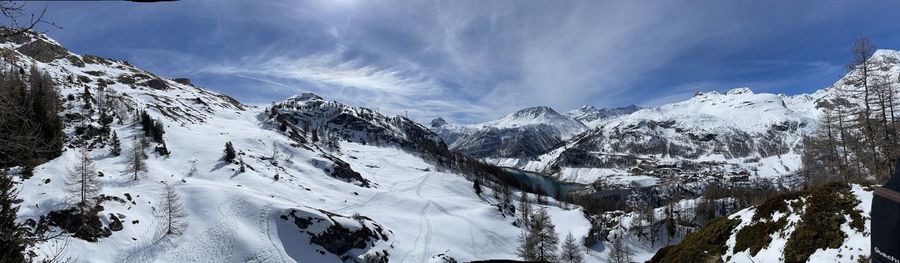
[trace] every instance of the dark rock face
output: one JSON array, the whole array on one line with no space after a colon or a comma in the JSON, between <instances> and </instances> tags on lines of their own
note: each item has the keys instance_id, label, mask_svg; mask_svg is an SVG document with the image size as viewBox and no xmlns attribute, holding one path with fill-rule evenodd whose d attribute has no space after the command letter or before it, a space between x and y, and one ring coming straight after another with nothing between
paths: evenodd
<instances>
[{"instance_id":1,"label":"dark rock face","mask_svg":"<svg viewBox=\"0 0 900 263\"><path fill-rule=\"evenodd\" d=\"M98 212L103 210L102 206L97 205L87 216L80 215L78 210L74 208L50 212L47 217L50 226L59 227L65 231L71 233L73 237L79 238L91 242L95 242L102 238L109 237L112 233L111 229L103 226L103 224L97 215Z\"/></svg>"},{"instance_id":2,"label":"dark rock face","mask_svg":"<svg viewBox=\"0 0 900 263\"><path fill-rule=\"evenodd\" d=\"M349 164L343 161L336 157L329 155L323 155L328 159L333 162L333 164L329 172L330 175L335 178L350 182L353 182L362 187L370 187L369 181L364 178L357 172L352 169Z\"/></svg>"},{"instance_id":3,"label":"dark rock face","mask_svg":"<svg viewBox=\"0 0 900 263\"><path fill-rule=\"evenodd\" d=\"M112 214L109 215L109 216L112 222L109 225L109 229L112 231L119 231L123 230L124 227L122 222L116 215Z\"/></svg>"},{"instance_id":4,"label":"dark rock face","mask_svg":"<svg viewBox=\"0 0 900 263\"><path fill-rule=\"evenodd\" d=\"M460 139L466 136L475 131L475 129L463 126L459 126L449 125L441 117L432 121L429 129L440 137L445 143L451 147Z\"/></svg>"},{"instance_id":5,"label":"dark rock face","mask_svg":"<svg viewBox=\"0 0 900 263\"><path fill-rule=\"evenodd\" d=\"M146 83L150 88L158 90L166 90L169 88L167 84L163 80L158 78L155 78L150 80Z\"/></svg>"},{"instance_id":6,"label":"dark rock face","mask_svg":"<svg viewBox=\"0 0 900 263\"><path fill-rule=\"evenodd\" d=\"M550 170L557 170L562 167L629 168L639 163L639 156L658 155L674 157L687 160L695 159L705 154L720 154L727 159L758 156L762 158L789 153L795 142L792 135L805 124L794 122L787 122L774 125L765 133L753 134L737 130L724 130L720 133L714 133L694 131L687 127L680 127L673 123L644 120L638 123L621 127L611 127L593 130L573 139L572 145L561 153L552 165ZM596 154L605 149L616 154Z\"/></svg>"},{"instance_id":7,"label":"dark rock face","mask_svg":"<svg viewBox=\"0 0 900 263\"><path fill-rule=\"evenodd\" d=\"M280 216L281 219L293 222L300 230L310 236L310 243L319 245L329 252L334 254L346 261L356 255L348 255L348 252L355 249L364 250L373 246L376 242L389 240L387 232L379 225L367 217L361 216L348 217L321 210L315 211L315 213L297 209L290 209L287 213ZM357 222L360 226L346 226L342 225L335 219L343 219L342 222L347 222L348 219ZM318 232L313 232L313 229L325 229ZM315 225L325 225L320 227L312 227Z\"/></svg>"},{"instance_id":8,"label":"dark rock face","mask_svg":"<svg viewBox=\"0 0 900 263\"><path fill-rule=\"evenodd\" d=\"M60 46L47 42L43 40L38 39L33 41L18 48L17 50L21 53L32 58L41 62L48 63L52 61L57 59L66 57L68 51L64 48Z\"/></svg>"},{"instance_id":9,"label":"dark rock face","mask_svg":"<svg viewBox=\"0 0 900 263\"><path fill-rule=\"evenodd\" d=\"M541 124L522 127L501 129L488 127L481 129L470 135L464 137L460 139L453 145L452 150L456 151L465 155L477 158L497 157L510 158L530 158L547 152L562 142L559 132L550 126Z\"/></svg>"},{"instance_id":10,"label":"dark rock face","mask_svg":"<svg viewBox=\"0 0 900 263\"><path fill-rule=\"evenodd\" d=\"M433 119L430 124L431 124L431 128L438 128L443 126L447 124L446 120L445 120L442 118L435 118L437 119Z\"/></svg>"},{"instance_id":11,"label":"dark rock face","mask_svg":"<svg viewBox=\"0 0 900 263\"><path fill-rule=\"evenodd\" d=\"M181 84L190 86L195 87L193 83L192 83L190 79L186 78L176 78L172 80L176 82Z\"/></svg>"},{"instance_id":12,"label":"dark rock face","mask_svg":"<svg viewBox=\"0 0 900 263\"><path fill-rule=\"evenodd\" d=\"M296 96L274 106L274 118L281 123L289 124L299 132L326 134L347 141L368 144L397 146L406 150L430 153L441 153L447 151L447 146L440 137L418 123L401 116L387 117L371 109L359 107L349 107L337 102L327 101L314 94L308 93Z\"/></svg>"}]
</instances>

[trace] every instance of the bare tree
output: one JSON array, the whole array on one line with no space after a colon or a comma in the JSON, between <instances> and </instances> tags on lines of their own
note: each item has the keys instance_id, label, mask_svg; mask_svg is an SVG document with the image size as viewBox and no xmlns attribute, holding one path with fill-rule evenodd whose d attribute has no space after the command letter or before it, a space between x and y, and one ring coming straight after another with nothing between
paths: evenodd
<instances>
[{"instance_id":1,"label":"bare tree","mask_svg":"<svg viewBox=\"0 0 900 263\"><path fill-rule=\"evenodd\" d=\"M529 199L529 194L522 190L519 202L520 203L519 207L520 227L524 229L528 228L530 224L530 219L532 212L532 207L531 202Z\"/></svg>"},{"instance_id":2,"label":"bare tree","mask_svg":"<svg viewBox=\"0 0 900 263\"><path fill-rule=\"evenodd\" d=\"M23 166L30 167L56 157L61 153L63 137L62 132L63 127L59 114L60 109L59 94L55 85L49 75L32 68L27 80L23 78L24 70L9 68L0 73L0 101L0 167L17 166Z\"/></svg>"},{"instance_id":3,"label":"bare tree","mask_svg":"<svg viewBox=\"0 0 900 263\"><path fill-rule=\"evenodd\" d=\"M137 136L140 137L132 141L132 145L128 152L127 159L127 165L125 172L132 174L132 181L138 181L140 172L146 171L146 162L147 156L144 151L144 148L146 144L146 139L142 136Z\"/></svg>"},{"instance_id":4,"label":"bare tree","mask_svg":"<svg viewBox=\"0 0 900 263\"><path fill-rule=\"evenodd\" d=\"M531 216L530 224L526 231L520 239L520 246L518 250L520 257L527 261L555 261L558 256L557 252L559 240L555 231L555 225L552 223L546 209L540 209Z\"/></svg>"},{"instance_id":5,"label":"bare tree","mask_svg":"<svg viewBox=\"0 0 900 263\"><path fill-rule=\"evenodd\" d=\"M22 34L33 29L39 25L48 25L57 28L61 28L61 27L45 19L47 8L46 6L42 9L40 13L30 14L26 12L24 3L9 0L0 2L0 15L6 18L5 24L6 30L0 33L0 37L7 37Z\"/></svg>"},{"instance_id":6,"label":"bare tree","mask_svg":"<svg viewBox=\"0 0 900 263\"><path fill-rule=\"evenodd\" d=\"M79 149L78 158L75 164L68 172L68 179L67 184L71 202L75 203L79 209L79 211L83 216L94 205L95 199L99 194L101 190L101 184L97 176L97 172L89 150L84 146Z\"/></svg>"},{"instance_id":7,"label":"bare tree","mask_svg":"<svg viewBox=\"0 0 900 263\"><path fill-rule=\"evenodd\" d=\"M187 222L186 220L187 214L184 209L179 196L174 186L166 184L162 195L160 199L160 205L158 210L156 210L158 219L163 222L162 228L161 230L165 236L175 235L173 236L181 235L187 226Z\"/></svg>"},{"instance_id":8,"label":"bare tree","mask_svg":"<svg viewBox=\"0 0 900 263\"><path fill-rule=\"evenodd\" d=\"M630 250L624 242L621 235L616 235L612 240L610 252L608 258L608 262L613 263L627 263L632 261L632 256Z\"/></svg>"},{"instance_id":9,"label":"bare tree","mask_svg":"<svg viewBox=\"0 0 900 263\"><path fill-rule=\"evenodd\" d=\"M879 174L880 165L875 165L877 162L877 155L876 144L874 141L876 131L872 119L872 105L874 101L873 79L876 68L876 63L871 58L876 49L874 42L869 38L864 36L856 40L851 50L851 58L847 66L849 72L847 80L847 84L854 88L854 92L861 96L862 109L856 114L857 120L864 129L864 140L863 142L868 150L865 154L867 157L866 167L874 171L875 174Z\"/></svg>"},{"instance_id":10,"label":"bare tree","mask_svg":"<svg viewBox=\"0 0 900 263\"><path fill-rule=\"evenodd\" d=\"M577 243L570 231L567 235L563 243L560 248L559 262L564 263L580 263L584 262L584 258L581 247Z\"/></svg>"}]
</instances>

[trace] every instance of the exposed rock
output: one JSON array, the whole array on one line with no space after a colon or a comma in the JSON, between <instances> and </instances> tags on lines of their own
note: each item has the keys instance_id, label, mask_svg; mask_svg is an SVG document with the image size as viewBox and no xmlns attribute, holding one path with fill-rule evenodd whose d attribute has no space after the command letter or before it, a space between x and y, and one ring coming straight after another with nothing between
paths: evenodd
<instances>
[{"instance_id":1,"label":"exposed rock","mask_svg":"<svg viewBox=\"0 0 900 263\"><path fill-rule=\"evenodd\" d=\"M160 90L165 90L169 88L165 81L159 78L154 78L146 82L147 86L148 86L153 89Z\"/></svg>"},{"instance_id":2,"label":"exposed rock","mask_svg":"<svg viewBox=\"0 0 900 263\"><path fill-rule=\"evenodd\" d=\"M389 241L388 232L368 217L360 216L349 217L321 210L291 209L279 217L282 219L293 222L299 229L310 236L310 243L319 245L329 252L338 256L346 262L354 260L367 249L373 247L377 241ZM353 251L360 254L347 254ZM383 255L378 253L374 254Z\"/></svg>"},{"instance_id":3,"label":"exposed rock","mask_svg":"<svg viewBox=\"0 0 900 263\"><path fill-rule=\"evenodd\" d=\"M124 227L122 222L116 215L112 214L109 215L112 222L109 225L109 229L112 231L121 231Z\"/></svg>"},{"instance_id":4,"label":"exposed rock","mask_svg":"<svg viewBox=\"0 0 900 263\"><path fill-rule=\"evenodd\" d=\"M68 51L64 48L60 46L56 45L40 39L36 39L30 43L24 45L16 49L21 53L32 58L41 62L48 63L52 61L57 59L66 57L68 55Z\"/></svg>"},{"instance_id":5,"label":"exposed rock","mask_svg":"<svg viewBox=\"0 0 900 263\"><path fill-rule=\"evenodd\" d=\"M112 234L110 228L105 227L97 215L98 212L103 210L103 207L98 205L94 207L91 211L85 212L89 215L80 215L78 210L75 208L50 212L47 216L50 226L58 227L69 233L74 237L82 239L91 242L95 242L102 238L108 237Z\"/></svg>"},{"instance_id":6,"label":"exposed rock","mask_svg":"<svg viewBox=\"0 0 900 263\"><path fill-rule=\"evenodd\" d=\"M190 79L186 78L176 78L172 80L176 82L181 84L190 86L195 87L193 83L192 83Z\"/></svg>"}]
</instances>

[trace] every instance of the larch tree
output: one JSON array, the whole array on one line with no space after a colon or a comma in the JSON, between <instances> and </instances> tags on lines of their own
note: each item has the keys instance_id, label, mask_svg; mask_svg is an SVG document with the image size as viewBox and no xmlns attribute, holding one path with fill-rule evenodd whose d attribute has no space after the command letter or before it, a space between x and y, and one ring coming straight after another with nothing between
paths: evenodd
<instances>
[{"instance_id":1,"label":"larch tree","mask_svg":"<svg viewBox=\"0 0 900 263\"><path fill-rule=\"evenodd\" d=\"M186 220L187 214L184 209L179 196L174 186L166 184L160 200L159 210L158 208L156 217L162 222L162 227L161 231L164 236L177 236L182 234L187 227L187 222Z\"/></svg>"},{"instance_id":2,"label":"larch tree","mask_svg":"<svg viewBox=\"0 0 900 263\"><path fill-rule=\"evenodd\" d=\"M551 262L557 260L557 252L559 240L555 230L555 226L552 222L546 210L542 208L535 212L531 217L530 224L520 241L519 255L526 261L546 261Z\"/></svg>"},{"instance_id":3,"label":"larch tree","mask_svg":"<svg viewBox=\"0 0 900 263\"><path fill-rule=\"evenodd\" d=\"M80 147L78 155L78 159L72 168L68 172L68 179L66 183L68 187L69 197L71 201L77 206L81 215L87 215L94 203L96 198L100 193L102 185L98 178L97 172L89 150L85 147Z\"/></svg>"},{"instance_id":4,"label":"larch tree","mask_svg":"<svg viewBox=\"0 0 900 263\"><path fill-rule=\"evenodd\" d=\"M607 261L611 263L628 263L632 261L632 256L630 251L626 244L625 245L621 235L617 234L613 239L611 245L610 252Z\"/></svg>"},{"instance_id":5,"label":"larch tree","mask_svg":"<svg viewBox=\"0 0 900 263\"><path fill-rule=\"evenodd\" d=\"M532 212L532 206L529 198L529 194L522 190L519 202L520 203L519 208L520 225L523 229L527 229L530 224L530 219Z\"/></svg>"},{"instance_id":6,"label":"larch tree","mask_svg":"<svg viewBox=\"0 0 900 263\"><path fill-rule=\"evenodd\" d=\"M584 262L584 260L581 247L577 243L570 231L567 235L563 243L560 248L559 262L564 263L580 263Z\"/></svg>"},{"instance_id":7,"label":"larch tree","mask_svg":"<svg viewBox=\"0 0 900 263\"><path fill-rule=\"evenodd\" d=\"M127 158L127 162L126 173L131 173L133 181L138 181L140 172L147 171L146 162L147 156L144 151L145 143L146 139L142 137L136 139L132 141L132 145L128 153Z\"/></svg>"}]
</instances>

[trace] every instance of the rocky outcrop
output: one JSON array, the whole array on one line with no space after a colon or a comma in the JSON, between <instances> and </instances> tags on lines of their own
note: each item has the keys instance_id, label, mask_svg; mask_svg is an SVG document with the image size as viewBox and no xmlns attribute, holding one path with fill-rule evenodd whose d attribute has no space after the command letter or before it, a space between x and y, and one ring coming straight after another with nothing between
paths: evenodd
<instances>
[{"instance_id":1,"label":"rocky outcrop","mask_svg":"<svg viewBox=\"0 0 900 263\"><path fill-rule=\"evenodd\" d=\"M369 218L364 216L356 215L349 217L322 210L304 209L290 209L279 217L294 224L300 232L309 236L310 243L318 245L346 262L359 262L359 256L379 242L390 240L390 232ZM386 256L386 252L373 253Z\"/></svg>"},{"instance_id":2,"label":"rocky outcrop","mask_svg":"<svg viewBox=\"0 0 900 263\"><path fill-rule=\"evenodd\" d=\"M16 50L23 54L41 62L48 63L54 60L66 57L68 55L68 51L64 48L60 46L40 39L37 39L27 44L23 45Z\"/></svg>"}]
</instances>

